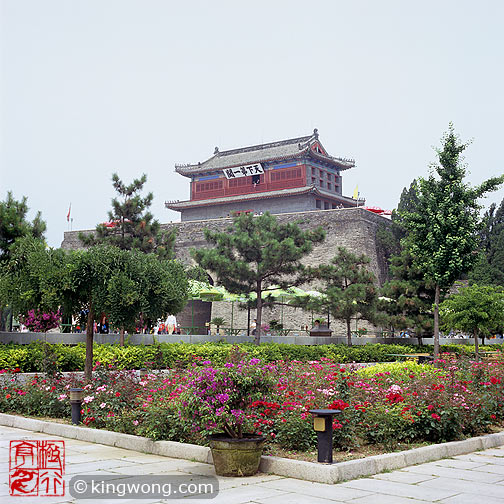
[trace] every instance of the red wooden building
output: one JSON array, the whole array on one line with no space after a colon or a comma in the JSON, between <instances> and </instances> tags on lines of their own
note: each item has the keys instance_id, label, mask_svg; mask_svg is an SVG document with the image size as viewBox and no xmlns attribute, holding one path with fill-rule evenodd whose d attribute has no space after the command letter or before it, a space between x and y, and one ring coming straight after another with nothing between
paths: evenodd
<instances>
[{"instance_id":1,"label":"red wooden building","mask_svg":"<svg viewBox=\"0 0 504 504\"><path fill-rule=\"evenodd\" d=\"M273 214L314 210L323 210L354 206L364 203L342 195L342 172L355 166L354 160L333 157L326 152L319 139L318 131L314 129L313 135L220 152L216 147L213 157L196 164L176 165L175 172L191 179L190 201L171 201L164 203L167 208L181 212L181 221L202 220L229 216L235 212L246 211L257 213L269 212Z\"/></svg>"}]
</instances>

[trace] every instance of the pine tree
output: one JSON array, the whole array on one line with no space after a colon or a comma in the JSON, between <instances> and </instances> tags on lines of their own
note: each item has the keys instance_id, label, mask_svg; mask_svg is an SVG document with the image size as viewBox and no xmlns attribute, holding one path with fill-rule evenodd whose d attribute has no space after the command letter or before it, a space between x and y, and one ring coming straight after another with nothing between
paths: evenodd
<instances>
[{"instance_id":1,"label":"pine tree","mask_svg":"<svg viewBox=\"0 0 504 504\"><path fill-rule=\"evenodd\" d=\"M169 259L173 257L173 249L175 238L175 232L161 232L159 223L148 210L153 200L153 194L149 193L144 197L140 196L148 177L144 173L140 179L136 179L127 186L115 172L112 176L113 186L119 196L112 200L112 210L108 212L109 222L97 225L95 234L91 235L79 234L81 241L88 246L103 244L117 247L123 250L138 250L145 253L155 253L161 259Z\"/></svg>"},{"instance_id":2,"label":"pine tree","mask_svg":"<svg viewBox=\"0 0 504 504\"><path fill-rule=\"evenodd\" d=\"M10 254L10 248L16 239L27 236L31 236L38 239L42 239L46 228L46 224L41 218L41 213L39 210L31 223L26 219L28 211L27 198L23 197L21 201L14 200L12 192L8 191L6 200L0 203L0 261L5 262L9 260Z\"/></svg>"},{"instance_id":3,"label":"pine tree","mask_svg":"<svg viewBox=\"0 0 504 504\"><path fill-rule=\"evenodd\" d=\"M351 347L351 320L358 315L362 319L373 321L375 315L376 293L374 275L368 270L369 258L364 255L356 255L339 246L337 255L332 259L330 264L318 266L317 279L321 280L323 286L320 289L324 296L310 299L307 307L319 312L329 311L334 318L345 321L347 330L347 342Z\"/></svg>"},{"instance_id":4,"label":"pine tree","mask_svg":"<svg viewBox=\"0 0 504 504\"><path fill-rule=\"evenodd\" d=\"M312 231L302 231L296 223L280 224L274 216L267 213L260 216L244 214L234 217L233 224L223 232L215 232L205 228L205 239L215 247L206 249L192 249L192 255L201 267L216 274L218 282L231 293L242 294L256 293L257 297L255 302L257 313L257 329L254 343L260 344L262 313L264 293L273 285L283 288L304 283L308 278L307 273L308 269L301 263L301 259L310 253L314 245L323 241L325 234L320 226Z\"/></svg>"}]
</instances>

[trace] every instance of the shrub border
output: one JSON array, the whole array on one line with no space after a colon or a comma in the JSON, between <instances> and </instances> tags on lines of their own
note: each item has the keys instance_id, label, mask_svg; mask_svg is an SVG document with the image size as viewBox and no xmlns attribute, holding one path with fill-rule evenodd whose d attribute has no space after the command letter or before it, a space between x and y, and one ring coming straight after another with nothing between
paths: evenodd
<instances>
[{"instance_id":1,"label":"shrub border","mask_svg":"<svg viewBox=\"0 0 504 504\"><path fill-rule=\"evenodd\" d=\"M332 484L409 466L438 460L504 445L504 431L459 441L455 441L427 446L404 451L372 456L331 465L326 465L277 457L262 456L260 467L261 472L315 482ZM92 443L97 443L152 454L213 464L210 448L191 444L168 441L154 441L148 438L98 429L76 426L0 413L0 425L69 438Z\"/></svg>"}]
</instances>

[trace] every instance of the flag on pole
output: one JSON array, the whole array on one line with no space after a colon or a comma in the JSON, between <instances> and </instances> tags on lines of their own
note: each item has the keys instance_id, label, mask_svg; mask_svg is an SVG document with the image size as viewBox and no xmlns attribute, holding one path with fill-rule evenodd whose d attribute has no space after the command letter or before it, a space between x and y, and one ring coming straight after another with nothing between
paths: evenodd
<instances>
[{"instance_id":1,"label":"flag on pole","mask_svg":"<svg viewBox=\"0 0 504 504\"><path fill-rule=\"evenodd\" d=\"M69 209L67 215L67 222L71 221L70 220L71 207L71 203L70 202Z\"/></svg>"},{"instance_id":2,"label":"flag on pole","mask_svg":"<svg viewBox=\"0 0 504 504\"><path fill-rule=\"evenodd\" d=\"M357 201L359 194L358 189L358 185L357 185L353 193L353 199L356 199Z\"/></svg>"}]
</instances>

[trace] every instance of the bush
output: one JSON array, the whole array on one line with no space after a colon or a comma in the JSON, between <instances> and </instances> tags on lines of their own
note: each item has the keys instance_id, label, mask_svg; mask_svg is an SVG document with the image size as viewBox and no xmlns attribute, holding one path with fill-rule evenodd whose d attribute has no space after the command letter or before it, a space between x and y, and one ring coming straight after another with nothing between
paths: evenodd
<instances>
[{"instance_id":1,"label":"bush","mask_svg":"<svg viewBox=\"0 0 504 504\"><path fill-rule=\"evenodd\" d=\"M277 422L276 434L275 441L284 449L296 451L307 451L317 447L317 436L313 426L313 421L311 415L304 417L295 412L291 412L283 418L284 421Z\"/></svg>"},{"instance_id":2,"label":"bush","mask_svg":"<svg viewBox=\"0 0 504 504\"><path fill-rule=\"evenodd\" d=\"M250 358L258 358L265 363L280 361L299 361L303 362L327 359L340 363L365 362L392 362L396 359L389 354L399 354L423 352L432 352L432 347L426 346L375 344L349 347L345 345L321 345L305 346L288 344L264 343L258 346L251 343L236 345L221 342L196 344L178 343L158 343L154 345L127 345L122 347L117 344L94 344L94 361L106 365L112 365L120 369L134 369L145 368L154 369L184 367L210 360L216 365L221 366L227 362L234 346L238 348ZM19 368L21 372L46 372L49 365L56 371L80 371L84 370L85 344L72 345L62 344L47 344L37 342L26 345L12 344L0 344L0 369L10 369ZM448 352L461 356L465 355L470 356L474 349L472 345L446 345L441 347L441 352ZM492 349L503 349L503 345L492 345ZM48 359L50 353L54 358Z\"/></svg>"}]
</instances>

